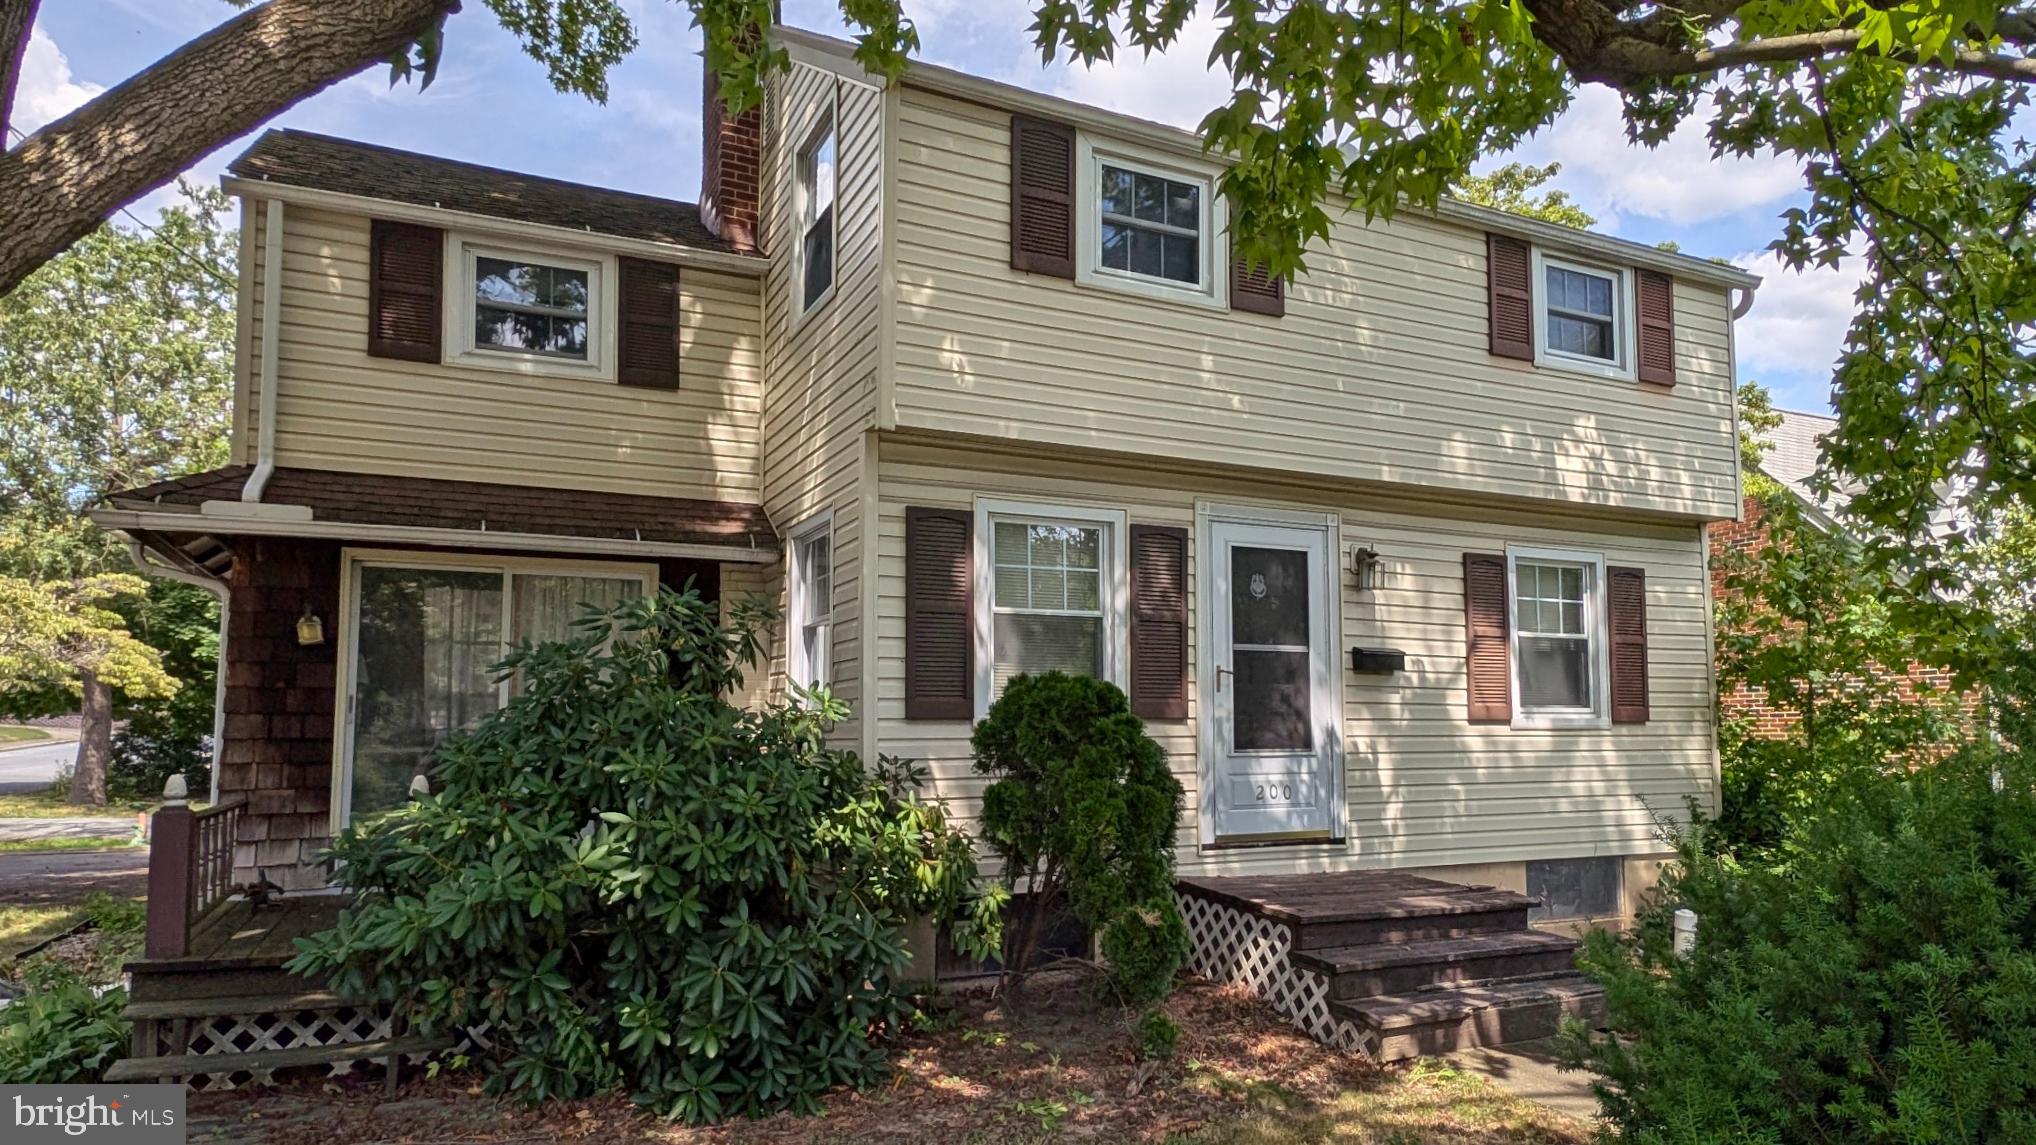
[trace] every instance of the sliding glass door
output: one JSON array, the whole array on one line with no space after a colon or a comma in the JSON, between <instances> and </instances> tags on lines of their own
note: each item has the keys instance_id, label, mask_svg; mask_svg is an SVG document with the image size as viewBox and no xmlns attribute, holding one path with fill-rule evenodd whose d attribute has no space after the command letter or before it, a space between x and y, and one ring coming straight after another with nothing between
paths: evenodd
<instances>
[{"instance_id":1,"label":"sliding glass door","mask_svg":"<svg viewBox=\"0 0 2036 1145\"><path fill-rule=\"evenodd\" d=\"M655 583L655 570L639 565L467 562L436 564L395 556L352 559L349 567L348 698L339 789L342 821L397 806L405 799L413 777L427 772L435 750L452 732L471 726L509 700L511 682L497 680L492 669L515 643L564 640L587 606L605 609L648 593Z\"/></svg>"}]
</instances>

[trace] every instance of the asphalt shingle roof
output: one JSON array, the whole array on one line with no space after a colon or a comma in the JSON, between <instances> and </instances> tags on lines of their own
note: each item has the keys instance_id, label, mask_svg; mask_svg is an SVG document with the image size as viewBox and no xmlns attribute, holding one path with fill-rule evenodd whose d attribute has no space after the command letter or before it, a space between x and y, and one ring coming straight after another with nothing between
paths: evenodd
<instances>
[{"instance_id":1,"label":"asphalt shingle roof","mask_svg":"<svg viewBox=\"0 0 2036 1145\"><path fill-rule=\"evenodd\" d=\"M230 173L250 181L264 181L686 247L736 253L703 225L697 204L578 184L295 130L272 129L229 165Z\"/></svg>"}]
</instances>

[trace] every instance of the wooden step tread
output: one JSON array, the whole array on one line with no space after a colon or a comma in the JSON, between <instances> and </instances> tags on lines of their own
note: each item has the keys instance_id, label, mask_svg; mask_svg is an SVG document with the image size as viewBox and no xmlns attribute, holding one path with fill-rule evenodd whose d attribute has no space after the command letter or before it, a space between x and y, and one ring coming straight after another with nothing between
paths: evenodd
<instances>
[{"instance_id":1,"label":"wooden step tread","mask_svg":"<svg viewBox=\"0 0 2036 1145\"><path fill-rule=\"evenodd\" d=\"M368 1006L374 1004L324 991L306 991L301 993L210 997L189 997L152 1001L132 1002L123 1010L122 1017L128 1020L159 1020L183 1018L202 1018Z\"/></svg>"},{"instance_id":2,"label":"wooden step tread","mask_svg":"<svg viewBox=\"0 0 2036 1145\"><path fill-rule=\"evenodd\" d=\"M1331 875L1190 877L1178 880L1183 891L1272 919L1300 925L1484 913L1524 909L1540 905L1540 898L1492 887L1458 884L1388 872L1346 872Z\"/></svg>"},{"instance_id":3,"label":"wooden step tread","mask_svg":"<svg viewBox=\"0 0 2036 1145\"><path fill-rule=\"evenodd\" d=\"M1417 941L1379 943L1294 951L1291 956L1296 964L1324 973L1357 972L1418 965L1449 964L1494 957L1571 952L1582 944L1575 938L1549 932L1528 930L1495 932Z\"/></svg>"},{"instance_id":4,"label":"wooden step tread","mask_svg":"<svg viewBox=\"0 0 2036 1145\"><path fill-rule=\"evenodd\" d=\"M1387 995L1332 1003L1332 1007L1384 1033L1431 1024L1458 1021L1484 1011L1553 1003L1574 1006L1592 1003L1603 996L1603 986L1581 974L1569 973L1538 977L1496 980L1400 995Z\"/></svg>"},{"instance_id":5,"label":"wooden step tread","mask_svg":"<svg viewBox=\"0 0 2036 1145\"><path fill-rule=\"evenodd\" d=\"M242 1071L255 1071L429 1052L450 1048L454 1041L447 1036L419 1036L318 1047L301 1047L230 1054L199 1054L122 1059L113 1063L104 1076L108 1082Z\"/></svg>"}]
</instances>

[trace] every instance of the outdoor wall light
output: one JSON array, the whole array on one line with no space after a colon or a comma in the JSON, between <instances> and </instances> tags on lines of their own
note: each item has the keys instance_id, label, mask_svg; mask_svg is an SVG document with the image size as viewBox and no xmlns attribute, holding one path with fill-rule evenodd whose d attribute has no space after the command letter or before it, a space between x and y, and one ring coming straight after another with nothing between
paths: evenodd
<instances>
[{"instance_id":1,"label":"outdoor wall light","mask_svg":"<svg viewBox=\"0 0 2036 1145\"><path fill-rule=\"evenodd\" d=\"M296 629L298 643L302 646L316 646L324 643L325 637L322 620L314 611L311 604L307 601L302 616L297 620Z\"/></svg>"},{"instance_id":2,"label":"outdoor wall light","mask_svg":"<svg viewBox=\"0 0 2036 1145\"><path fill-rule=\"evenodd\" d=\"M1382 574L1382 558L1373 546L1365 545L1351 548L1348 554L1350 571L1359 591L1372 591L1379 587Z\"/></svg>"}]
</instances>

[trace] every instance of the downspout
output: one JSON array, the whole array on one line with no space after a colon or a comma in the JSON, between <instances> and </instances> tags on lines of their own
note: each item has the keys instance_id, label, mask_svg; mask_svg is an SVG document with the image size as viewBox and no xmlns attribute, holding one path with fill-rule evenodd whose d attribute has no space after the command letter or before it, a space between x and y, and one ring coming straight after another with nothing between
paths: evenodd
<instances>
[{"instance_id":1,"label":"downspout","mask_svg":"<svg viewBox=\"0 0 2036 1145\"><path fill-rule=\"evenodd\" d=\"M279 324L281 307L284 204L278 199L264 200L265 219L261 324L261 341L256 467L242 488L241 501L249 503L260 502L275 467L276 409Z\"/></svg>"},{"instance_id":2,"label":"downspout","mask_svg":"<svg viewBox=\"0 0 2036 1145\"><path fill-rule=\"evenodd\" d=\"M127 546L130 559L141 573L195 586L206 591L216 599L220 608L219 634L215 678L214 724L212 738L211 779L207 802L216 806L219 800L220 766L223 753L224 701L226 687L228 623L230 608L230 589L222 580L178 569L151 559L140 542L130 539Z\"/></svg>"}]
</instances>

